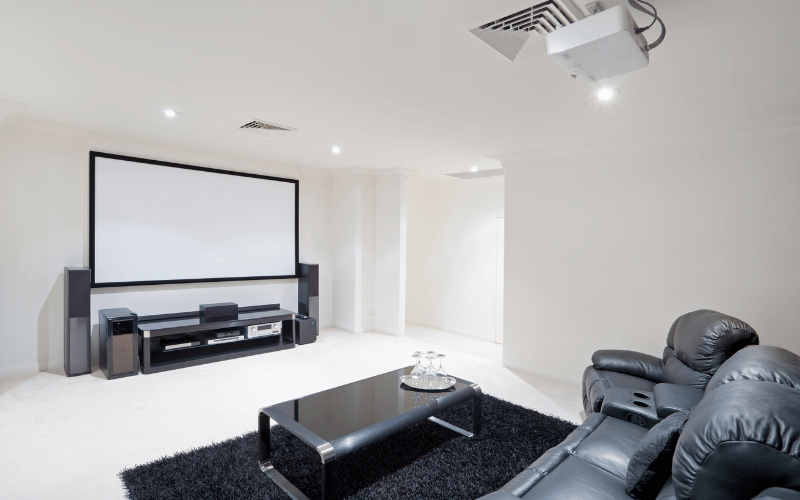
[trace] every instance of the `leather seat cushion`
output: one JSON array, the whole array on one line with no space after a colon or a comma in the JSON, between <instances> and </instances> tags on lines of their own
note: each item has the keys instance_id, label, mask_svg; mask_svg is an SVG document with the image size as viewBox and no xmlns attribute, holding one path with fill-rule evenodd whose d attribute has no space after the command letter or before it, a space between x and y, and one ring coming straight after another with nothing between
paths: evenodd
<instances>
[{"instance_id":1,"label":"leather seat cushion","mask_svg":"<svg viewBox=\"0 0 800 500\"><path fill-rule=\"evenodd\" d=\"M637 448L640 441L649 432L645 428L634 425L625 421L614 418L607 418L588 436L580 444L574 451L573 455L596 467L625 480L630 459Z\"/></svg>"},{"instance_id":2,"label":"leather seat cushion","mask_svg":"<svg viewBox=\"0 0 800 500\"><path fill-rule=\"evenodd\" d=\"M595 412L560 444L549 450L530 466L504 486L502 490L524 498L583 499L606 499L629 498L624 491L625 478L629 461L639 442L648 431L636 425Z\"/></svg>"},{"instance_id":3,"label":"leather seat cushion","mask_svg":"<svg viewBox=\"0 0 800 500\"><path fill-rule=\"evenodd\" d=\"M629 500L630 498L624 491L624 479L609 473L581 459L572 456L564 460L560 465L541 480L538 484L521 498L529 500Z\"/></svg>"}]
</instances>

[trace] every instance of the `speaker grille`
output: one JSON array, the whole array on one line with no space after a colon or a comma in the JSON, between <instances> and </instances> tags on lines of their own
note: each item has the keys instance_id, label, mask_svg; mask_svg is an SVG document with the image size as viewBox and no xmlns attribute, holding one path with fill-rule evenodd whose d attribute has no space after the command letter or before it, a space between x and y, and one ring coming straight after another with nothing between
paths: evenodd
<instances>
[{"instance_id":1,"label":"speaker grille","mask_svg":"<svg viewBox=\"0 0 800 500\"><path fill-rule=\"evenodd\" d=\"M130 373L134 371L133 366L133 352L132 348L133 336L132 334L113 335L112 348L112 375L117 375Z\"/></svg>"},{"instance_id":2,"label":"speaker grille","mask_svg":"<svg viewBox=\"0 0 800 500\"><path fill-rule=\"evenodd\" d=\"M89 270L70 270L68 279L71 289L69 294L68 313L70 317L90 316L90 282L91 276Z\"/></svg>"},{"instance_id":3,"label":"speaker grille","mask_svg":"<svg viewBox=\"0 0 800 500\"><path fill-rule=\"evenodd\" d=\"M69 330L67 333L69 341L68 375L74 375L91 372L90 361L89 324L89 317L71 317L69 320Z\"/></svg>"}]
</instances>

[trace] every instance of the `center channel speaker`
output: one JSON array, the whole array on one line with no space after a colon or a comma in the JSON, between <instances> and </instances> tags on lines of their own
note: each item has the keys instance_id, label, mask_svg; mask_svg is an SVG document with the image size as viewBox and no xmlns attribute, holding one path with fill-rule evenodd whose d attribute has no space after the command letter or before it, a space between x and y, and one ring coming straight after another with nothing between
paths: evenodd
<instances>
[{"instance_id":1,"label":"center channel speaker","mask_svg":"<svg viewBox=\"0 0 800 500\"><path fill-rule=\"evenodd\" d=\"M90 268L74 267L64 267L64 370L67 376L73 376L91 373L90 299L91 279L91 272Z\"/></svg>"},{"instance_id":2,"label":"center channel speaker","mask_svg":"<svg viewBox=\"0 0 800 500\"><path fill-rule=\"evenodd\" d=\"M316 319L313 326L315 336L319 331L318 323L319 321L319 264L306 264L300 263L300 276L298 280L298 313Z\"/></svg>"},{"instance_id":3,"label":"center channel speaker","mask_svg":"<svg viewBox=\"0 0 800 500\"><path fill-rule=\"evenodd\" d=\"M138 339L138 316L127 308L101 309L99 313L100 368L109 380L130 376L137 375L139 371Z\"/></svg>"}]
</instances>

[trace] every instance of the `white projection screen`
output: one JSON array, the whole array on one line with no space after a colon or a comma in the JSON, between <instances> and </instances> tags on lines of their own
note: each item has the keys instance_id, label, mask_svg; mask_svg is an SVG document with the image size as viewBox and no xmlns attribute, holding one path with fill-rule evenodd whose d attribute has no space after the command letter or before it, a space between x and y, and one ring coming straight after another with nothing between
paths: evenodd
<instances>
[{"instance_id":1,"label":"white projection screen","mask_svg":"<svg viewBox=\"0 0 800 500\"><path fill-rule=\"evenodd\" d=\"M299 182L295 180L220 170L96 152L90 152L90 263L93 287L285 278L296 278L298 263L298 204Z\"/></svg>"}]
</instances>

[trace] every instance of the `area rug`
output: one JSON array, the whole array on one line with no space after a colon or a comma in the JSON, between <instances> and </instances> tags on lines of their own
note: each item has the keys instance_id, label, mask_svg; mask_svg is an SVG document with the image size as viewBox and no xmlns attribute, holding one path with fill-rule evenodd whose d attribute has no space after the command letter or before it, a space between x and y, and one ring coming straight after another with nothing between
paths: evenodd
<instances>
[{"instance_id":1,"label":"area rug","mask_svg":"<svg viewBox=\"0 0 800 500\"><path fill-rule=\"evenodd\" d=\"M337 461L337 479L340 498L351 500L382 499L406 499L457 500L474 499L498 489L549 449L562 441L577 426L568 422L484 394L481 431L476 437L468 438L427 420ZM257 461L257 432L252 432L216 444L180 453L122 471L120 476L131 500L211 499L288 499L287 495L259 469ZM317 453L279 426L272 426L273 465L311 499L318 498L321 464ZM471 399L444 412L438 417L467 430L471 429L472 405Z\"/></svg>"}]
</instances>

